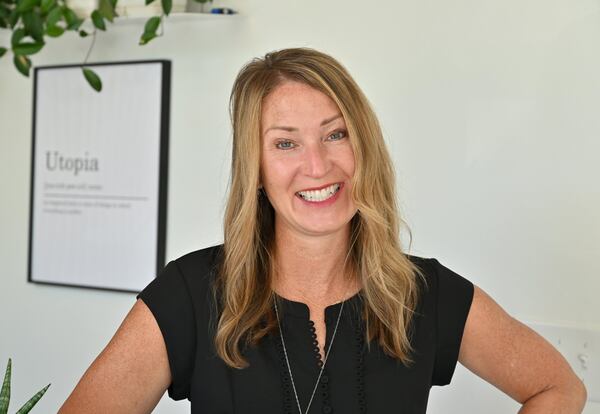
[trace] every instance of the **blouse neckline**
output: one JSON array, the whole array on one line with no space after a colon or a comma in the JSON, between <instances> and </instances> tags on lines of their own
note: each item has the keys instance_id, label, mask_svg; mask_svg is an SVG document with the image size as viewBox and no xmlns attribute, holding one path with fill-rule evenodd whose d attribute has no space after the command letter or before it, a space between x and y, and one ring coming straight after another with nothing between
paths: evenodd
<instances>
[{"instance_id":1,"label":"blouse neckline","mask_svg":"<svg viewBox=\"0 0 600 414\"><path fill-rule=\"evenodd\" d=\"M274 292L274 294L281 304L283 309L284 314L309 320L310 316L310 311L308 305L304 303L285 298ZM344 308L354 309L356 307L348 305L357 305L362 301L361 297L362 289L347 299L328 306L325 309L325 316L326 320L332 317L336 317L343 302L344 304Z\"/></svg>"}]
</instances>

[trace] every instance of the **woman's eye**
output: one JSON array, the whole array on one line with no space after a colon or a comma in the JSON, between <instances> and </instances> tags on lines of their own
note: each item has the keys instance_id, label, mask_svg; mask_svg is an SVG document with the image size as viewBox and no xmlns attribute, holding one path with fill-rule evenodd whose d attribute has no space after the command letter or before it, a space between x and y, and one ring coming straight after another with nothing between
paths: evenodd
<instances>
[{"instance_id":1,"label":"woman's eye","mask_svg":"<svg viewBox=\"0 0 600 414\"><path fill-rule=\"evenodd\" d=\"M276 148L281 149L289 149L293 148L294 144L290 141L280 141L275 144Z\"/></svg>"},{"instance_id":2,"label":"woman's eye","mask_svg":"<svg viewBox=\"0 0 600 414\"><path fill-rule=\"evenodd\" d=\"M332 140L337 141L335 140L340 140L346 137L347 134L346 131L342 130L341 131L337 131L328 136L330 140Z\"/></svg>"}]
</instances>

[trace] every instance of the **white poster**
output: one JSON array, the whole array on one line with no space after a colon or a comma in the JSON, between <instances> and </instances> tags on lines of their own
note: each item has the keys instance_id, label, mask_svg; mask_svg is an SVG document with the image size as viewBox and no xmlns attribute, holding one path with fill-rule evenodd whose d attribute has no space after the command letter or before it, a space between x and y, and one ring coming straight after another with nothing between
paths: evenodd
<instances>
[{"instance_id":1,"label":"white poster","mask_svg":"<svg viewBox=\"0 0 600 414\"><path fill-rule=\"evenodd\" d=\"M39 67L35 72L29 260L29 281L34 282L138 292L147 285L164 265L165 241L170 73L170 61L145 61L87 65L102 78L103 89L98 93L88 85L79 66Z\"/></svg>"}]
</instances>

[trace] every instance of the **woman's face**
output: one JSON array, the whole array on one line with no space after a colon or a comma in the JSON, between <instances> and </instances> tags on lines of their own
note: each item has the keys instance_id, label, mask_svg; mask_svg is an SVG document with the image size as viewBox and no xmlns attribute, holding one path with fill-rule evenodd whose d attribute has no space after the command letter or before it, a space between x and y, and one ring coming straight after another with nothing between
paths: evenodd
<instances>
[{"instance_id":1,"label":"woman's face","mask_svg":"<svg viewBox=\"0 0 600 414\"><path fill-rule=\"evenodd\" d=\"M277 231L290 231L307 235L318 235L329 234L345 229L356 212L356 208L351 199L351 179L354 173L354 156L343 117L337 105L327 96L318 90L299 82L287 81L276 88L264 99L261 123L262 144L261 163L261 182L276 215Z\"/></svg>"}]
</instances>

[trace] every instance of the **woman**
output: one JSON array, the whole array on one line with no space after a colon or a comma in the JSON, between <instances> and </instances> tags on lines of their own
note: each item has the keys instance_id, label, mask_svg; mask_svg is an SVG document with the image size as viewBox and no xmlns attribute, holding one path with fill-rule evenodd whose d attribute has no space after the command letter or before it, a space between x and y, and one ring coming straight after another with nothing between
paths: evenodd
<instances>
[{"instance_id":1,"label":"woman","mask_svg":"<svg viewBox=\"0 0 600 414\"><path fill-rule=\"evenodd\" d=\"M335 59L311 49L287 49L269 54L246 65L235 80L231 102L234 137L231 187L225 216L224 244L193 252L171 262L142 293L112 340L84 375L60 412L149 413L167 389L172 399L190 398L192 413L425 413L430 386L449 384L457 361L523 404L522 413L581 413L586 397L585 389L561 355L538 335L506 314L485 292L434 260L404 254L400 245L393 169L379 125L366 99L345 69Z\"/></svg>"}]
</instances>

